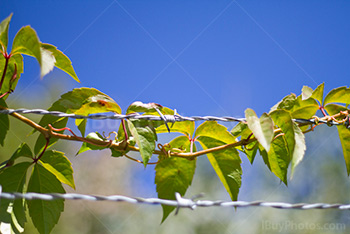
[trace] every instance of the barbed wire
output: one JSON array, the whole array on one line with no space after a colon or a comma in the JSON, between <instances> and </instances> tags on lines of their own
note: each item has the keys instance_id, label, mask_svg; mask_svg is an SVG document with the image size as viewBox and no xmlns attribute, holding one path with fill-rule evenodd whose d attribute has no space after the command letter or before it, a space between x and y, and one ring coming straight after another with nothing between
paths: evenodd
<instances>
[{"instance_id":1,"label":"barbed wire","mask_svg":"<svg viewBox=\"0 0 350 234\"><path fill-rule=\"evenodd\" d=\"M14 113L25 114L50 115L60 117L66 117L76 119L86 119L103 120L110 119L115 120L130 119L140 119L154 121L164 121L165 123L169 122L172 123L184 121L211 121L234 122L244 122L247 120L244 118L239 118L227 116L220 117L214 116L193 116L189 117L177 115L178 114L170 115L165 115L161 114L160 116L150 115L142 115L138 113L132 113L127 115L121 114L99 114L81 115L66 113L58 111L50 111L42 109L29 109L21 108L19 109L10 109L0 110L0 114L10 114ZM336 125L344 125L348 128L350 128L349 121L349 115L344 123L339 123L333 120L328 121L326 120L311 118L313 119L293 119L293 121L298 123L305 124L314 124L323 123L331 126Z\"/></svg>"},{"instance_id":2,"label":"barbed wire","mask_svg":"<svg viewBox=\"0 0 350 234\"><path fill-rule=\"evenodd\" d=\"M60 199L69 200L101 201L124 202L135 204L161 205L165 205L181 208L189 208L193 210L198 207L233 207L237 208L252 207L267 207L281 209L299 209L303 210L318 209L329 209L350 210L350 204L342 204L334 203L336 204L320 203L295 203L295 204L283 202L272 202L254 201L250 202L244 201L225 201L195 200L198 198L203 196L203 194L197 195L190 199L182 197L179 193L175 193L176 200L169 200L157 198L147 198L131 197L120 195L103 196L97 195L90 195L71 193L62 194L56 193L40 194L42 193L7 193L5 192L1 193L1 187L0 190L0 199L7 199L11 200L18 199L51 201Z\"/></svg>"}]
</instances>

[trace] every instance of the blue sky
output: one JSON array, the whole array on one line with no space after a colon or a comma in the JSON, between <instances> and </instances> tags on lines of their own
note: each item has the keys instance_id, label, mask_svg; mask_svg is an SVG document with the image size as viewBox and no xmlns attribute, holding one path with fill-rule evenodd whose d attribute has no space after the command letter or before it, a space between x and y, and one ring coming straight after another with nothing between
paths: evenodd
<instances>
[{"instance_id":1,"label":"blue sky","mask_svg":"<svg viewBox=\"0 0 350 234\"><path fill-rule=\"evenodd\" d=\"M10 27L10 38L12 39L21 26L30 25L36 30L42 42L53 44L70 57L81 84L70 82L67 91L74 87L94 87L114 98L124 110L134 101L155 102L176 109L182 115L224 115L243 116L246 108L252 108L261 114L290 92L299 93L304 84L313 88L325 81L327 90L340 86L348 85L350 53L350 1L233 1L229 0L209 1L66 1L15 1L3 0L0 4L0 18L4 20L12 11L14 15ZM19 85L20 89L35 87L40 84L38 65L34 59L29 58L25 59L25 72ZM70 78L56 71L44 78L48 82L53 79L69 80Z\"/></svg>"}]
</instances>

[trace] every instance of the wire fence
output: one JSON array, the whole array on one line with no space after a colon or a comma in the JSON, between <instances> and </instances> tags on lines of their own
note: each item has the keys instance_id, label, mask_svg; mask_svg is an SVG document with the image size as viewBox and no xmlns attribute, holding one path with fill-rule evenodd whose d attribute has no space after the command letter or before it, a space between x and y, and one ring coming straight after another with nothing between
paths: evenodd
<instances>
[{"instance_id":1,"label":"wire fence","mask_svg":"<svg viewBox=\"0 0 350 234\"><path fill-rule=\"evenodd\" d=\"M203 197L203 194L195 196L189 199L183 197L178 193L175 194L176 200L170 200L155 198L145 198L131 197L120 195L103 196L97 195L88 195L72 193L61 194L55 193L44 194L38 193L1 193L1 186L0 188L0 199L7 199L12 200L16 199L37 200L53 201L58 199L71 200L100 201L121 202L125 202L135 204L162 205L177 207L177 209L184 208L188 208L193 210L198 207L232 207L236 208L253 207L267 207L281 209L298 209L302 210L319 209L329 209L350 210L350 204L338 204L316 203L296 203L294 204L282 202L272 202L254 201L250 202L244 201L223 201L197 200L198 198Z\"/></svg>"},{"instance_id":2,"label":"wire fence","mask_svg":"<svg viewBox=\"0 0 350 234\"><path fill-rule=\"evenodd\" d=\"M40 109L28 109L22 108L20 109L10 109L0 110L0 114L10 114L14 113L25 114L50 115L60 117L66 117L76 119L88 119L101 120L112 119L116 120L129 119L140 119L154 121L164 121L165 123L169 122L172 123L184 121L211 121L234 122L243 122L247 120L244 118L239 118L227 116L220 117L214 116L190 116L192 117L181 116L177 114L171 115L164 115L159 111L160 116L150 115L142 115L138 113L134 113L126 115L122 114L101 114L79 115L66 113L58 111L51 111ZM333 120L325 120L313 118L309 119L293 119L294 122L304 124L315 124L322 123L327 124L331 126L336 125L344 125L348 128L350 128L349 121L349 115L344 123L339 123Z\"/></svg>"}]
</instances>

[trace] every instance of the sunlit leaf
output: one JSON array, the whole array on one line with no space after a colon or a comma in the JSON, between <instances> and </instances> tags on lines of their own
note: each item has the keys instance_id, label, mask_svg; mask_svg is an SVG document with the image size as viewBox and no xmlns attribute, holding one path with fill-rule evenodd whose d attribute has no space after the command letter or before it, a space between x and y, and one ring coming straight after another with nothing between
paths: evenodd
<instances>
[{"instance_id":1,"label":"sunlit leaf","mask_svg":"<svg viewBox=\"0 0 350 234\"><path fill-rule=\"evenodd\" d=\"M237 200L237 198L241 184L241 176L242 172L241 165L241 160L238 153L236 149L232 147L227 149L207 154L207 156L211 164L230 196L232 200ZM208 121L200 125L197 130L195 136L197 140L202 145L203 149L207 149L227 144L234 143L235 139L227 130L224 126L220 125L213 121ZM209 136L208 132L212 133Z\"/></svg>"},{"instance_id":2,"label":"sunlit leaf","mask_svg":"<svg viewBox=\"0 0 350 234\"><path fill-rule=\"evenodd\" d=\"M344 87L340 87L332 90L327 94L324 101L324 105L328 104L329 103L340 103L349 104L350 102L350 88L347 88L345 85Z\"/></svg>"},{"instance_id":3,"label":"sunlit leaf","mask_svg":"<svg viewBox=\"0 0 350 234\"><path fill-rule=\"evenodd\" d=\"M2 192L16 192L23 193L24 184L26 180L26 174L28 169L31 164L30 162L23 162L7 168L0 172L0 184L2 188ZM13 202L13 207L16 209L12 209L12 211L16 217L20 225L23 227L26 221L25 214L25 209L23 199L10 200L6 199L2 199L0 205L0 219L2 222L9 223L11 222L11 217L9 213L7 213L8 208L9 204Z\"/></svg>"},{"instance_id":4,"label":"sunlit leaf","mask_svg":"<svg viewBox=\"0 0 350 234\"><path fill-rule=\"evenodd\" d=\"M6 52L8 43L8 34L9 24L11 20L13 14L11 13L9 16L0 23L0 51L2 52Z\"/></svg>"},{"instance_id":5,"label":"sunlit leaf","mask_svg":"<svg viewBox=\"0 0 350 234\"><path fill-rule=\"evenodd\" d=\"M155 148L155 141L157 140L157 136L155 130L152 125L152 122L143 120L132 120L134 121L127 120L126 122L131 133L131 134L134 138L140 150L140 152L145 168L147 164L152 155Z\"/></svg>"},{"instance_id":6,"label":"sunlit leaf","mask_svg":"<svg viewBox=\"0 0 350 234\"><path fill-rule=\"evenodd\" d=\"M324 88L324 83L323 83L319 85L313 92L311 97L317 100L322 105L323 98Z\"/></svg>"},{"instance_id":7,"label":"sunlit leaf","mask_svg":"<svg viewBox=\"0 0 350 234\"><path fill-rule=\"evenodd\" d=\"M320 106L316 105L309 105L307 106L302 107L298 109L297 109L291 113L292 117L295 119L308 119L315 115Z\"/></svg>"},{"instance_id":8,"label":"sunlit leaf","mask_svg":"<svg viewBox=\"0 0 350 234\"><path fill-rule=\"evenodd\" d=\"M40 49L41 53L41 77L45 76L46 75L52 71L55 65L56 61L55 57L54 57L52 52L41 47Z\"/></svg>"},{"instance_id":9,"label":"sunlit leaf","mask_svg":"<svg viewBox=\"0 0 350 234\"><path fill-rule=\"evenodd\" d=\"M164 108L159 104L155 103L143 103L139 101L135 101L137 102L132 103L128 108L126 112L126 114L128 114L137 112L141 113L142 112L147 112L152 111L156 109L160 109Z\"/></svg>"},{"instance_id":10,"label":"sunlit leaf","mask_svg":"<svg viewBox=\"0 0 350 234\"><path fill-rule=\"evenodd\" d=\"M73 170L70 162L63 152L49 150L44 153L40 160L44 168L51 172L51 173L55 175L58 180L70 186L75 190L75 186L73 176Z\"/></svg>"},{"instance_id":11,"label":"sunlit leaf","mask_svg":"<svg viewBox=\"0 0 350 234\"><path fill-rule=\"evenodd\" d=\"M29 213L34 225L40 234L44 234L50 233L53 228L58 221L61 213L64 209L64 200L55 200L51 201L39 200L27 200L28 205ZM59 180L55 176L42 166L39 164L35 164L30 179L28 186L27 192L44 193L66 193L62 186Z\"/></svg>"},{"instance_id":12,"label":"sunlit leaf","mask_svg":"<svg viewBox=\"0 0 350 234\"><path fill-rule=\"evenodd\" d=\"M1 127L0 134L0 145L4 146L4 141L6 136L9 129L9 116L6 114L0 114L0 129ZM4 107L8 107L7 106L4 100L2 99L0 99L0 106Z\"/></svg>"},{"instance_id":13,"label":"sunlit leaf","mask_svg":"<svg viewBox=\"0 0 350 234\"><path fill-rule=\"evenodd\" d=\"M293 94L288 95L285 97L279 102L273 106L270 110L270 112L271 112L277 109L282 109L289 110L293 108L296 102L296 95L292 93Z\"/></svg>"},{"instance_id":14,"label":"sunlit leaf","mask_svg":"<svg viewBox=\"0 0 350 234\"><path fill-rule=\"evenodd\" d=\"M41 44L41 48L51 52L55 59L55 66L68 74L75 80L78 82L80 82L75 72L71 62L70 59L54 46L50 44L42 43Z\"/></svg>"},{"instance_id":15,"label":"sunlit leaf","mask_svg":"<svg viewBox=\"0 0 350 234\"><path fill-rule=\"evenodd\" d=\"M40 67L42 66L42 62L40 46L40 42L38 37L34 29L29 26L25 26L20 29L16 35L13 42L11 54L15 54L19 53L24 54L35 57L40 65Z\"/></svg>"},{"instance_id":16,"label":"sunlit leaf","mask_svg":"<svg viewBox=\"0 0 350 234\"><path fill-rule=\"evenodd\" d=\"M155 179L155 183L157 187L158 198L164 199L175 200L175 193L177 192L184 196L187 189L191 184L195 170L196 164L196 160L189 160L181 158L175 157L172 157L161 160L155 167L156 174ZM172 148L183 148L186 152L190 152L190 143L189 139L185 136L181 136L174 139L169 143ZM163 211L163 215L162 222L166 219L171 212L176 208L171 206L162 205ZM195 152L195 147L193 149Z\"/></svg>"},{"instance_id":17,"label":"sunlit leaf","mask_svg":"<svg viewBox=\"0 0 350 234\"><path fill-rule=\"evenodd\" d=\"M263 147L268 151L274 134L273 123L272 119L265 113L259 119L256 114L253 110L248 108L247 110L246 108L245 114L247 122L249 128L253 133L256 138Z\"/></svg>"},{"instance_id":18,"label":"sunlit leaf","mask_svg":"<svg viewBox=\"0 0 350 234\"><path fill-rule=\"evenodd\" d=\"M302 100L305 100L311 97L313 92L313 89L307 86L303 86L302 91Z\"/></svg>"}]
</instances>

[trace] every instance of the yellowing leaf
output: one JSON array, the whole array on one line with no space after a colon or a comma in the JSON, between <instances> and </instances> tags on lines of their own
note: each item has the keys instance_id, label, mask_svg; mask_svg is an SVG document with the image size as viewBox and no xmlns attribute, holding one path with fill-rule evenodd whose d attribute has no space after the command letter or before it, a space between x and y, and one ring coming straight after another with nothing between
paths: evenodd
<instances>
[{"instance_id":1,"label":"yellowing leaf","mask_svg":"<svg viewBox=\"0 0 350 234\"><path fill-rule=\"evenodd\" d=\"M268 151L274 134L273 123L272 119L265 113L259 119L256 114L253 110L248 108L245 112L245 114L247 122L249 128L253 133L256 138L261 145Z\"/></svg>"}]
</instances>

